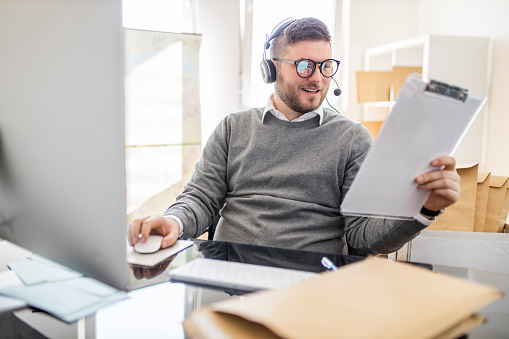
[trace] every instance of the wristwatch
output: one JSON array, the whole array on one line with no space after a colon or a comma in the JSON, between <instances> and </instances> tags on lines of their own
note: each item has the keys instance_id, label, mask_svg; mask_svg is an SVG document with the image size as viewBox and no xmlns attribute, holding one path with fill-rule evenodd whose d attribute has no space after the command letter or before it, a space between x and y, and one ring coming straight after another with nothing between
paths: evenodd
<instances>
[{"instance_id":1,"label":"wristwatch","mask_svg":"<svg viewBox=\"0 0 509 339\"><path fill-rule=\"evenodd\" d=\"M426 216L431 217L436 217L440 215L444 212L444 209L436 211L433 211L428 209L423 206L421 210L420 209L420 213Z\"/></svg>"}]
</instances>

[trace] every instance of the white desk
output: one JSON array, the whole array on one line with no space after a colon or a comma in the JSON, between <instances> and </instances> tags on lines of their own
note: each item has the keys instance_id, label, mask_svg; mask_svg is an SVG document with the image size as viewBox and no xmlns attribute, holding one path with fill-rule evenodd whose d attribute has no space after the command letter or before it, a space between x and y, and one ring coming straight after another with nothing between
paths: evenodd
<instances>
[{"instance_id":1,"label":"white desk","mask_svg":"<svg viewBox=\"0 0 509 339\"><path fill-rule=\"evenodd\" d=\"M53 338L107 339L114 338L185 338L181 324L186 314L207 304L232 297L222 291L203 288L168 282L168 271L172 269L170 265L166 270L156 277L157 285L147 286L129 293L129 298L102 309L94 316L83 319L73 324L67 324L43 313L33 313L30 308L15 311L14 314L35 329L47 336ZM433 270L471 281L496 287L504 292L505 297L483 308L479 313L487 318L487 323L475 329L468 334L468 339L509 339L509 276L467 269L435 266ZM1 251L5 246L0 243L0 272L6 270L5 263L16 256L22 255L22 252L13 253L8 259ZM311 254L306 252L294 251L294 255L291 259L293 263L304 260L304 255ZM190 260L198 253L196 249L190 248L188 257L184 252L180 254ZM270 251L267 255L275 260L278 256ZM140 284L149 284L148 279L141 279ZM229 252L224 256L229 258L236 255ZM246 259L256 257L255 255L246 255ZM257 247L266 253L266 248Z\"/></svg>"}]
</instances>

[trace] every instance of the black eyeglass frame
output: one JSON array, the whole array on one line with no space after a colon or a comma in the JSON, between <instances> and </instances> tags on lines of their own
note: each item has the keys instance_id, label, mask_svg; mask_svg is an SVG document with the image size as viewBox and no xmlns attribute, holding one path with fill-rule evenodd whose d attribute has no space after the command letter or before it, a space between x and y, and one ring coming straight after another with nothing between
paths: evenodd
<instances>
[{"instance_id":1,"label":"black eyeglass frame","mask_svg":"<svg viewBox=\"0 0 509 339\"><path fill-rule=\"evenodd\" d=\"M304 59L296 61L287 60L278 58L272 58L273 60L280 61L292 64L294 64L296 68L296 72L299 77L303 78L307 78L313 75L316 69L316 64L320 65L319 69L321 74L325 77L328 78L332 78L337 72L339 68L340 62L339 60L333 59L327 59L323 61L319 62L315 61L311 59ZM301 62L304 62L302 61L307 61L307 62L311 61L313 64L313 68L311 72L308 76L303 76L299 74L297 65ZM322 65L323 65L328 61L333 61L337 62L337 66L336 69L332 75L328 76L327 76L323 74Z\"/></svg>"}]
</instances>

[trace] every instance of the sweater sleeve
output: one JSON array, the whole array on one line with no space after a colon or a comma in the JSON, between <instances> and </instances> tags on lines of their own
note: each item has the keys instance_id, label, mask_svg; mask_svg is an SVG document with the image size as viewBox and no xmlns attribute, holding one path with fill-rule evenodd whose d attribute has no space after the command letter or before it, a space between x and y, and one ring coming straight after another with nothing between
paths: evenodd
<instances>
[{"instance_id":1,"label":"sweater sleeve","mask_svg":"<svg viewBox=\"0 0 509 339\"><path fill-rule=\"evenodd\" d=\"M182 238L190 238L197 237L206 231L218 214L223 205L227 189L226 179L229 131L228 122L228 118L225 118L216 128L207 142L202 153L200 160L196 165L194 174L186 185L182 193L177 197L176 202L168 208L164 215L174 215L181 219L183 226L183 231Z\"/></svg>"},{"instance_id":2,"label":"sweater sleeve","mask_svg":"<svg viewBox=\"0 0 509 339\"><path fill-rule=\"evenodd\" d=\"M344 216L346 238L350 253L359 255L378 254L387 254L399 249L406 243L418 235L420 231L427 226L415 220L403 220L376 218ZM357 133L350 147L349 159L345 170L342 191L343 198L351 185L372 143L371 137L365 128L359 123Z\"/></svg>"}]
</instances>

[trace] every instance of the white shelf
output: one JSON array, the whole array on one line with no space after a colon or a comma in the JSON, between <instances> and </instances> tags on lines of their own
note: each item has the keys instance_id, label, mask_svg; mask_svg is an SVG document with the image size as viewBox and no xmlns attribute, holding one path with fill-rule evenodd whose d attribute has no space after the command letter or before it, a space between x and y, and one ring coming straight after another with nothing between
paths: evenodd
<instances>
[{"instance_id":1,"label":"white shelf","mask_svg":"<svg viewBox=\"0 0 509 339\"><path fill-rule=\"evenodd\" d=\"M489 96L489 58L490 42L489 38L479 37L468 37L428 35L419 36L369 48L365 52L365 71L390 71L395 66L415 66L422 67L422 73L425 80L433 79L484 93ZM459 163L484 163L486 150L484 132L488 123L487 105L485 106L473 124L454 155ZM363 120L377 120L388 114L394 102L377 102L363 104Z\"/></svg>"}]
</instances>

